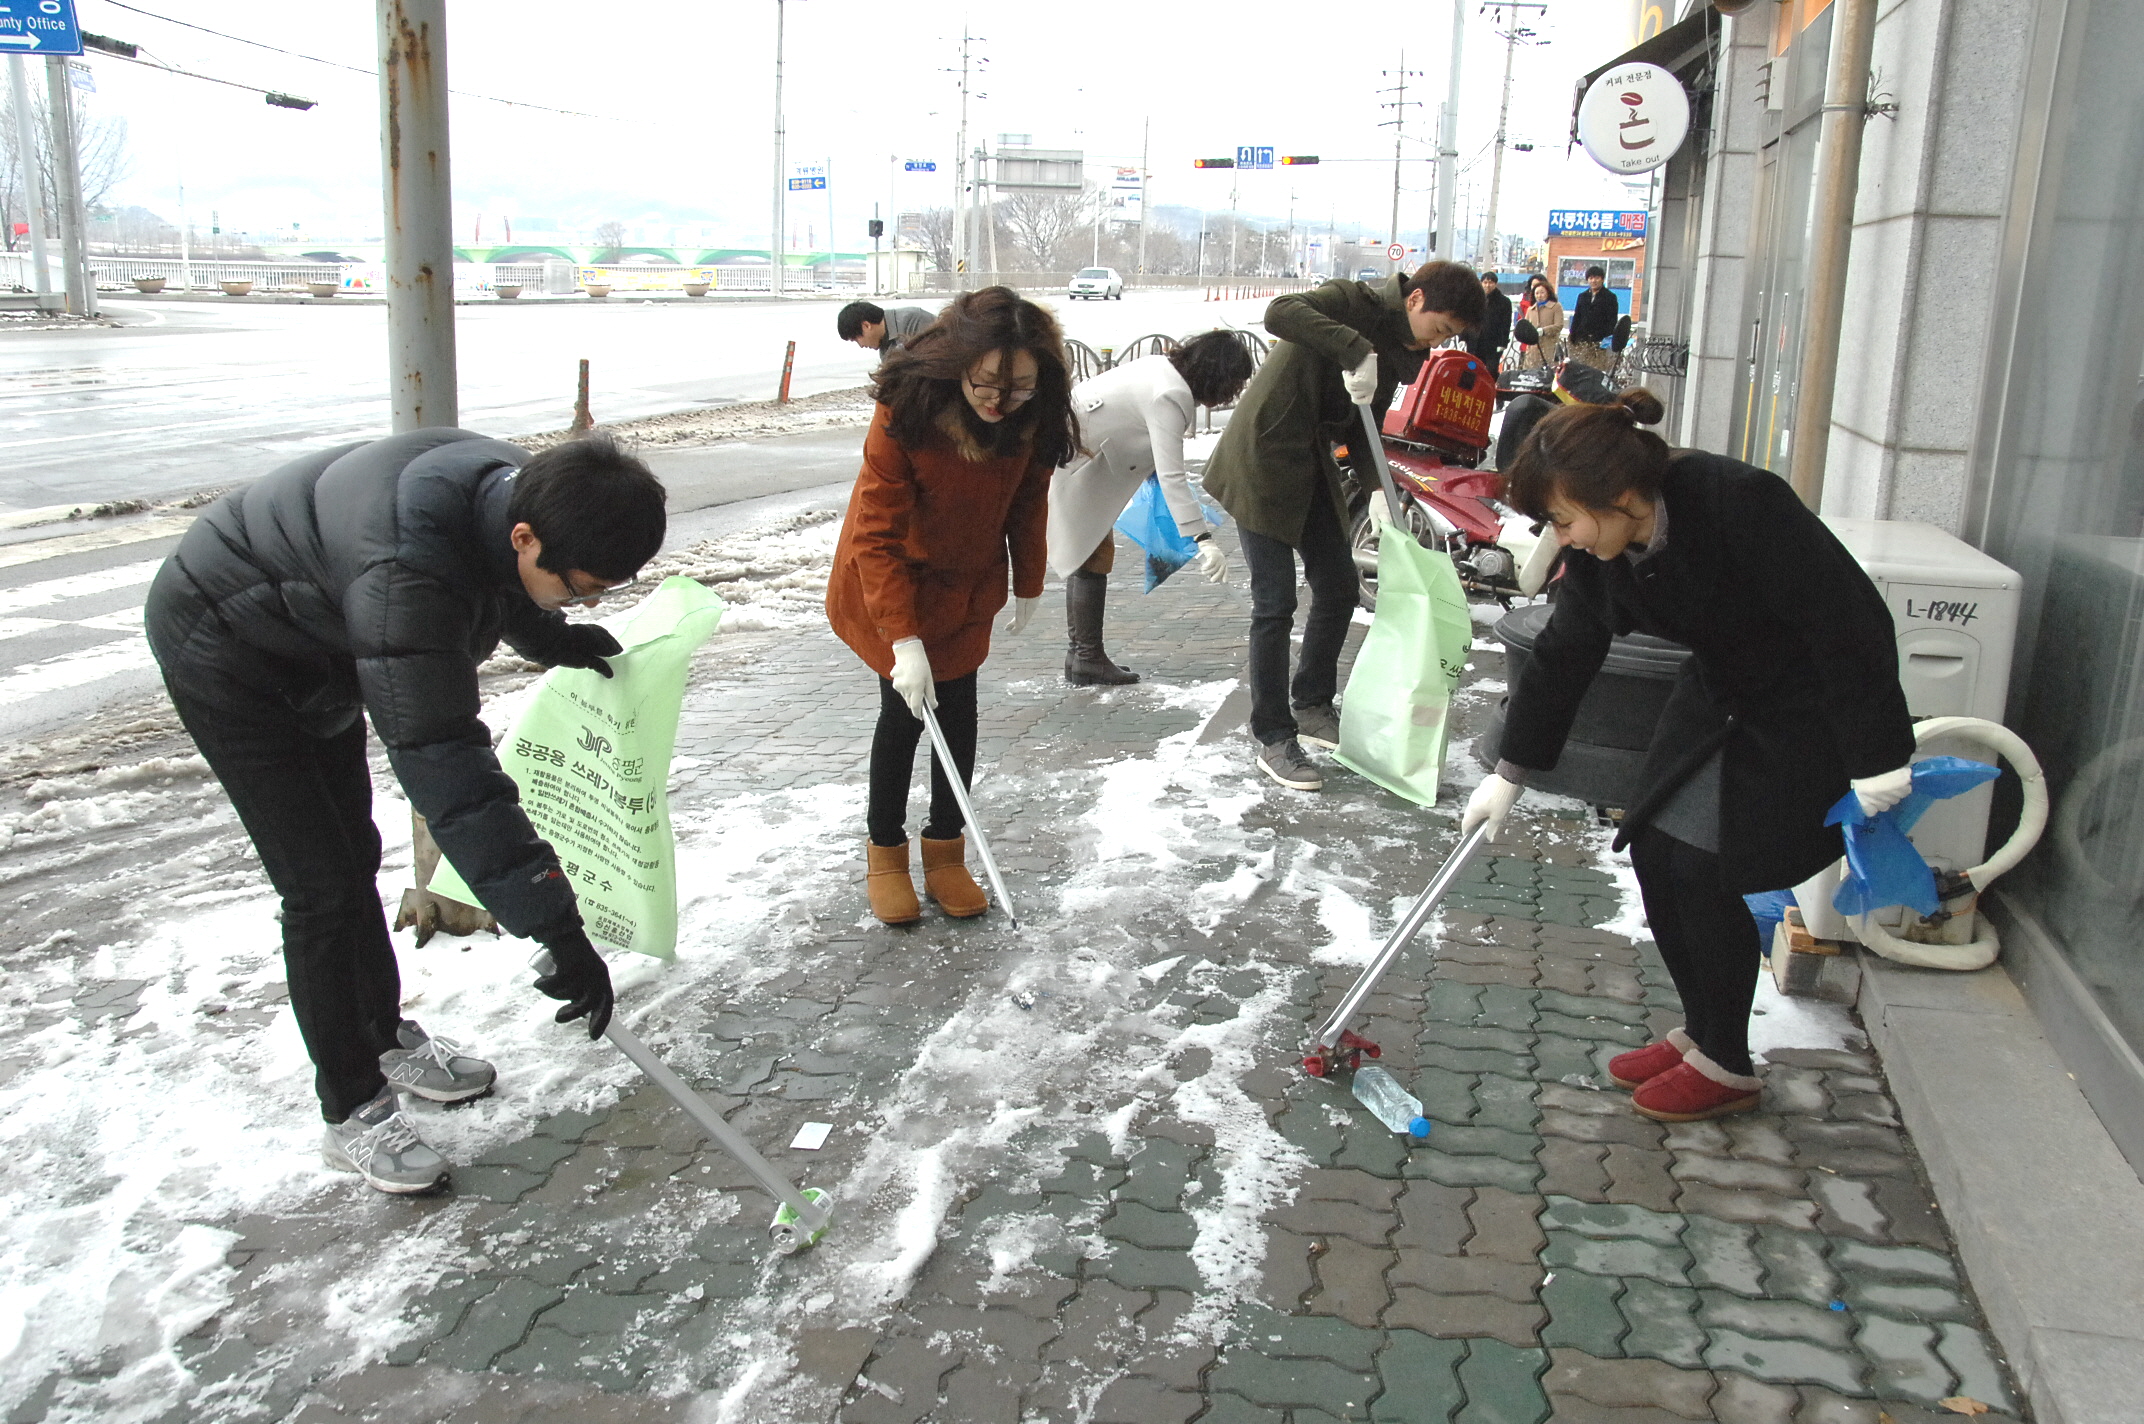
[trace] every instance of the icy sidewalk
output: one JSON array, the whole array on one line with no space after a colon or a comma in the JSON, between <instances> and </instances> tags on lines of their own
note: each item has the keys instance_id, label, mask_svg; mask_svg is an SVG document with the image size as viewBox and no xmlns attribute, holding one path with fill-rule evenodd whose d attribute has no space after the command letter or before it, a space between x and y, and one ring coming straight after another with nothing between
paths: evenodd
<instances>
[{"instance_id":1,"label":"icy sidewalk","mask_svg":"<svg viewBox=\"0 0 2144 1424\"><path fill-rule=\"evenodd\" d=\"M1405 1148L1345 1094L1293 1067L1310 1022L1336 999L1453 839L1449 814L1419 811L1336 769L1323 795L1288 794L1255 773L1247 739L1198 740L1240 663L1246 595L1178 579L1146 598L1113 580L1109 647L1149 680L1115 692L1063 688L1056 590L1025 638L1003 639L985 671L979 805L1025 919L877 927L862 900L862 785L876 686L811 614L828 525L730 546L693 569L739 597L733 628L703 655L682 729L674 795L686 889L679 963L621 965L622 1013L787 1171L840 1199L834 1230L808 1255L774 1258L763 1230L773 1206L608 1050L552 1027L512 944L439 940L403 954L412 1014L500 1062L497 1097L417 1119L459 1165L451 1197L391 1202L317 1168L308 1077L278 996L272 915L213 796L178 763L92 796L48 798L24 844L64 847L57 825L133 816L156 848L155 805L186 821L214 878L140 898L137 923L11 958L0 1132L11 1159L0 1404L18 1418L1023 1421L1555 1420L1928 1421L1944 1397L2009 1398L1876 1066L1847 1016L1770 1003L1767 1112L1727 1125L1663 1129L1599 1087L1605 1057L1673 1022L1672 1000L1603 835L1582 807L1536 804L1387 980L1366 1030L1437 1122L1428 1146ZM1468 724L1484 715L1502 669L1484 650L1465 700ZM785 1146L810 1121L835 1128L820 1152ZM382 797L391 846L405 810Z\"/></svg>"}]
</instances>

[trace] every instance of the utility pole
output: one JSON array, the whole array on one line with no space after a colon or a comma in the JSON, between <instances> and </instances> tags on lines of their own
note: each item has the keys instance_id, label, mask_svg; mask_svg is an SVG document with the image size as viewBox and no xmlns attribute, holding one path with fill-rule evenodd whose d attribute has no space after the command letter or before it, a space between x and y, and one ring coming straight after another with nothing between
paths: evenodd
<instances>
[{"instance_id":1,"label":"utility pole","mask_svg":"<svg viewBox=\"0 0 2144 1424\"><path fill-rule=\"evenodd\" d=\"M393 432L458 424L458 402L454 318L445 0L380 0L377 9L384 179L388 349Z\"/></svg>"},{"instance_id":2,"label":"utility pole","mask_svg":"<svg viewBox=\"0 0 2144 1424\"><path fill-rule=\"evenodd\" d=\"M980 176L980 165L970 150L968 138L971 73L982 61L971 58L971 46L981 38L969 34L964 24L960 48L960 66L956 72L959 76L960 114L956 146L955 203L953 222L954 289L963 291L968 289L968 278L978 246L974 241L975 195Z\"/></svg>"},{"instance_id":3,"label":"utility pole","mask_svg":"<svg viewBox=\"0 0 2144 1424\"><path fill-rule=\"evenodd\" d=\"M1437 196L1433 255L1446 260L1456 259L1457 136L1459 99L1463 64L1464 0L1454 0L1447 93L1441 110L1437 157Z\"/></svg>"},{"instance_id":4,"label":"utility pole","mask_svg":"<svg viewBox=\"0 0 2144 1424\"><path fill-rule=\"evenodd\" d=\"M1499 265L1497 226L1502 161L1507 143L1507 125L1516 48L1522 39L1531 37L1533 32L1520 24L1517 12L1527 10L1546 11L1547 5L1536 0L1485 0L1485 7L1513 12L1505 18L1506 59L1498 123L1495 135L1491 178L1481 237L1485 268L1492 269Z\"/></svg>"},{"instance_id":5,"label":"utility pole","mask_svg":"<svg viewBox=\"0 0 2144 1424\"><path fill-rule=\"evenodd\" d=\"M1241 169L1232 169L1230 218L1231 222L1228 275L1235 276L1239 273L1238 258L1238 241L1240 233L1240 223L1237 216L1238 206L1239 181L1237 175Z\"/></svg>"},{"instance_id":6,"label":"utility pole","mask_svg":"<svg viewBox=\"0 0 2144 1424\"><path fill-rule=\"evenodd\" d=\"M1405 98L1408 77L1420 77L1421 71L1407 70L1402 48L1398 69L1381 71L1384 77L1396 77L1396 85L1378 92L1395 94L1394 100L1381 103L1379 107L1395 110L1395 118L1379 125L1395 127L1394 165L1391 215L1388 242L1392 246L1404 246L1399 235L1399 219L1405 114L1406 107L1421 107L1420 101L1410 101ZM1401 272L1404 262L1404 252L1399 258L1389 258L1393 273Z\"/></svg>"},{"instance_id":7,"label":"utility pole","mask_svg":"<svg viewBox=\"0 0 2144 1424\"><path fill-rule=\"evenodd\" d=\"M783 100L785 21L785 0L775 0L777 13L774 75L773 194L769 256L770 264L770 294L778 298L783 293L786 246L786 194L785 133Z\"/></svg>"},{"instance_id":8,"label":"utility pole","mask_svg":"<svg viewBox=\"0 0 2144 1424\"><path fill-rule=\"evenodd\" d=\"M1151 201L1149 192L1151 177L1149 169L1150 152L1151 119L1149 115L1144 121L1143 132L1140 195L1140 216L1136 274L1143 277L1146 272L1146 242Z\"/></svg>"},{"instance_id":9,"label":"utility pole","mask_svg":"<svg viewBox=\"0 0 2144 1424\"><path fill-rule=\"evenodd\" d=\"M50 274L41 188L36 178L36 163L39 150L30 102L30 90L27 77L27 60L22 55L9 55L8 60L17 144L24 176L25 215L29 229L37 295L48 296L54 291Z\"/></svg>"},{"instance_id":10,"label":"utility pole","mask_svg":"<svg viewBox=\"0 0 2144 1424\"><path fill-rule=\"evenodd\" d=\"M51 130L67 312L81 316L95 316L95 291L88 275L85 218L82 201L70 90L69 59L59 56L47 56L48 116ZM25 179L34 179L34 149L24 156Z\"/></svg>"}]
</instances>

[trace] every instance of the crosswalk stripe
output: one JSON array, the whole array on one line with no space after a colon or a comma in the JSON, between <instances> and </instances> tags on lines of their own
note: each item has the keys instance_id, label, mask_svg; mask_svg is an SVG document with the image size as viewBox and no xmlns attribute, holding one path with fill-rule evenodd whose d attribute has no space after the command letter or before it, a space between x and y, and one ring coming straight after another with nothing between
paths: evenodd
<instances>
[{"instance_id":1,"label":"crosswalk stripe","mask_svg":"<svg viewBox=\"0 0 2144 1424\"><path fill-rule=\"evenodd\" d=\"M0 618L30 609L44 607L68 600L148 584L163 560L148 560L66 577L0 589Z\"/></svg>"},{"instance_id":2,"label":"crosswalk stripe","mask_svg":"<svg viewBox=\"0 0 2144 1424\"><path fill-rule=\"evenodd\" d=\"M154 666L154 660L145 641L134 636L23 665L0 677L0 707Z\"/></svg>"},{"instance_id":3,"label":"crosswalk stripe","mask_svg":"<svg viewBox=\"0 0 2144 1424\"><path fill-rule=\"evenodd\" d=\"M0 546L0 568L14 567L66 555L174 536L185 532L197 516L189 511L171 515L157 516L140 522Z\"/></svg>"}]
</instances>

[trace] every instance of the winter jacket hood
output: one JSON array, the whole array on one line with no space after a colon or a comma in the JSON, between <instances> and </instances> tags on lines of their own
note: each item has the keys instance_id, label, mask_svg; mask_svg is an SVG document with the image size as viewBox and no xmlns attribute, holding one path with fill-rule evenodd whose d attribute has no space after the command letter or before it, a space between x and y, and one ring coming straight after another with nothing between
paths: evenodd
<instances>
[{"instance_id":1,"label":"winter jacket hood","mask_svg":"<svg viewBox=\"0 0 2144 1424\"><path fill-rule=\"evenodd\" d=\"M365 711L406 793L447 855L507 931L543 940L579 925L575 897L519 805L517 788L500 768L480 712L477 669L503 639L534 662L552 663L566 622L527 597L509 538L512 480L528 455L519 447L456 429L426 429L304 457L209 505L156 576L148 603L147 632L168 681L193 699L237 719L291 724L314 735L334 735Z\"/></svg>"}]
</instances>

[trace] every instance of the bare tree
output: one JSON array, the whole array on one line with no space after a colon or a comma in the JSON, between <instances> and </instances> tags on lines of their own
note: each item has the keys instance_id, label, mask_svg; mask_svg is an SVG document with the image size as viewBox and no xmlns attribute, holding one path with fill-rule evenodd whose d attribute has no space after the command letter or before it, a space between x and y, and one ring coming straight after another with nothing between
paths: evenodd
<instances>
[{"instance_id":1,"label":"bare tree","mask_svg":"<svg viewBox=\"0 0 2144 1424\"><path fill-rule=\"evenodd\" d=\"M955 266L953 256L954 212L948 208L932 208L917 214L918 222L905 228L901 235L919 245L928 255L934 268L941 272L951 272Z\"/></svg>"},{"instance_id":2,"label":"bare tree","mask_svg":"<svg viewBox=\"0 0 2144 1424\"><path fill-rule=\"evenodd\" d=\"M1092 224L1099 190L1090 189L1079 194L1032 192L1015 192L997 204L1007 230L1038 271L1054 270L1066 254L1067 239Z\"/></svg>"},{"instance_id":3,"label":"bare tree","mask_svg":"<svg viewBox=\"0 0 2144 1424\"><path fill-rule=\"evenodd\" d=\"M17 236L16 226L27 222L24 182L25 169L34 173L49 235L56 235L58 219L57 183L54 176L49 116L43 103L33 94L31 106L37 150L26 163L18 148L11 95L0 101L0 236L10 252L28 244L26 236ZM100 117L87 112L77 101L75 114L78 163L84 209L94 209L131 172L127 125L123 119Z\"/></svg>"},{"instance_id":4,"label":"bare tree","mask_svg":"<svg viewBox=\"0 0 2144 1424\"><path fill-rule=\"evenodd\" d=\"M615 219L600 224L595 230L594 239L596 249L592 256L592 261L597 264L615 263L621 258L626 235L625 225Z\"/></svg>"}]
</instances>

